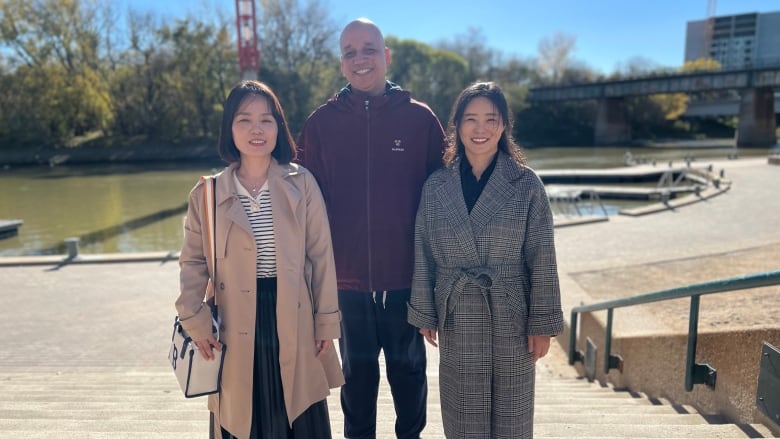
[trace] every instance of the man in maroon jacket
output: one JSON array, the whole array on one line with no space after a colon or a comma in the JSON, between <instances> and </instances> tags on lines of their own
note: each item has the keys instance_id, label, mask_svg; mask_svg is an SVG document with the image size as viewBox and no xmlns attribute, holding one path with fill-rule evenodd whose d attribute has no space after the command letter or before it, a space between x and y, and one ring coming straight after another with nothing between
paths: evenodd
<instances>
[{"instance_id":1,"label":"man in maroon jacket","mask_svg":"<svg viewBox=\"0 0 780 439\"><path fill-rule=\"evenodd\" d=\"M300 160L317 178L326 202L331 227L339 290L339 304L342 315L342 337L339 342L346 382L341 391L341 402L345 417L345 438L375 438L379 376L378 353L383 349L396 413L395 435L399 438L418 438L425 425L427 390L425 349L421 335L406 319L413 269L413 229L422 186L429 174L440 166L446 140L441 124L428 106L412 99L410 94L384 78L391 57L379 28L367 19L350 21L340 36L341 71L350 83L310 115L299 138Z\"/></svg>"}]
</instances>

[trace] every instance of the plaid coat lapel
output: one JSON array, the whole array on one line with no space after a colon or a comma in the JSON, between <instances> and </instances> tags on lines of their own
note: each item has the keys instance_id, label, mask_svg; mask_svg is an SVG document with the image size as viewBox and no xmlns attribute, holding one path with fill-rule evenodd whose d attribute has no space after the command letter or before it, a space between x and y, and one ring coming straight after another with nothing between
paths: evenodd
<instances>
[{"instance_id":1,"label":"plaid coat lapel","mask_svg":"<svg viewBox=\"0 0 780 439\"><path fill-rule=\"evenodd\" d=\"M470 217L472 230L474 236L479 236L482 232L484 228L498 211L514 196L517 190L512 182L519 178L518 166L513 166L510 162L511 158L504 153L498 152L499 156L494 170L471 212Z\"/></svg>"},{"instance_id":2,"label":"plaid coat lapel","mask_svg":"<svg viewBox=\"0 0 780 439\"><path fill-rule=\"evenodd\" d=\"M448 220L455 234L459 247L462 251L464 256L475 266L482 265L478 255L468 211L463 197L460 174L457 166L448 170L446 181L436 189L436 193Z\"/></svg>"}]
</instances>

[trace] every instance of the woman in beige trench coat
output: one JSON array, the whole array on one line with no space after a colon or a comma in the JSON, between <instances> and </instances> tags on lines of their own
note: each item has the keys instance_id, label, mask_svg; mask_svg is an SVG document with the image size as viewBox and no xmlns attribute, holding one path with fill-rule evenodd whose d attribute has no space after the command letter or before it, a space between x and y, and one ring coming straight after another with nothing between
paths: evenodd
<instances>
[{"instance_id":1,"label":"woman in beige trench coat","mask_svg":"<svg viewBox=\"0 0 780 439\"><path fill-rule=\"evenodd\" d=\"M211 312L205 300L210 298L215 287L221 322L221 339L227 347L220 393L209 396L208 406L215 419L215 436L219 438L331 438L326 400L330 390L344 383L332 340L340 336L340 316L329 226L322 196L314 178L307 170L291 162L295 154L295 147L278 99L266 85L255 81L244 81L232 90L225 103L218 148L221 157L231 165L216 176L216 278L212 283L210 259L203 209L203 185L199 182L190 193L184 240L180 258L180 295L175 303L183 326L193 338L204 356L214 357L211 346L218 345L211 331Z\"/></svg>"}]
</instances>

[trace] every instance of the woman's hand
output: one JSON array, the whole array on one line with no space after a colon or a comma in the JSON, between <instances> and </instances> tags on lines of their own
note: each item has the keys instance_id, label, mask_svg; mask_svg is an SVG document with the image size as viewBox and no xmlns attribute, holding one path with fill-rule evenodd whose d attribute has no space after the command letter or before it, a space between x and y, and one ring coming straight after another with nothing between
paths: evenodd
<instances>
[{"instance_id":1,"label":"woman's hand","mask_svg":"<svg viewBox=\"0 0 780 439\"><path fill-rule=\"evenodd\" d=\"M426 341L430 344L435 347L439 347L436 341L437 339L437 331L438 330L434 329L420 328L419 333L423 335Z\"/></svg>"},{"instance_id":2,"label":"woman's hand","mask_svg":"<svg viewBox=\"0 0 780 439\"><path fill-rule=\"evenodd\" d=\"M214 347L219 351L223 350L222 349L221 345L212 334L208 339L200 341L194 341L194 342L203 358L207 360L211 360L215 358L215 354L213 352Z\"/></svg>"},{"instance_id":3,"label":"woman's hand","mask_svg":"<svg viewBox=\"0 0 780 439\"><path fill-rule=\"evenodd\" d=\"M315 340L316 357L319 358L330 350L333 345L333 340Z\"/></svg>"},{"instance_id":4,"label":"woman's hand","mask_svg":"<svg viewBox=\"0 0 780 439\"><path fill-rule=\"evenodd\" d=\"M533 354L533 360L535 364L539 358L543 357L548 353L550 345L550 341L551 337L544 335L528 335L528 352Z\"/></svg>"}]
</instances>

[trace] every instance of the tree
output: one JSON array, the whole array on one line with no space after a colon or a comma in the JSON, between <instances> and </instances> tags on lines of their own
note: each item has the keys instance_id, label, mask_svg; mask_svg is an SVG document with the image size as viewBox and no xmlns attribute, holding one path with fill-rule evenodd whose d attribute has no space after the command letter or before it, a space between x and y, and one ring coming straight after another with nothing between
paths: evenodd
<instances>
[{"instance_id":1,"label":"tree","mask_svg":"<svg viewBox=\"0 0 780 439\"><path fill-rule=\"evenodd\" d=\"M526 107L525 97L533 77L534 69L533 61L526 61L513 57L505 61L501 52L489 48L484 34L480 28L470 27L463 33L457 35L450 40L444 40L435 45L439 49L452 52L466 60L468 67L467 82L482 81L494 81L502 87L511 110L517 112Z\"/></svg>"},{"instance_id":2,"label":"tree","mask_svg":"<svg viewBox=\"0 0 780 439\"><path fill-rule=\"evenodd\" d=\"M436 48L447 51L453 52L465 59L468 65L469 81L484 80L491 80L495 69L500 68L501 64L501 56L500 52L489 48L487 44L485 36L481 28L469 27L466 31L453 37L452 40L443 40L436 45Z\"/></svg>"},{"instance_id":3,"label":"tree","mask_svg":"<svg viewBox=\"0 0 780 439\"><path fill-rule=\"evenodd\" d=\"M562 102L550 102L534 103L516 115L514 136L522 144L533 146L546 145L569 146L590 145L593 141L594 125L597 108L596 102L592 100L584 101Z\"/></svg>"},{"instance_id":4,"label":"tree","mask_svg":"<svg viewBox=\"0 0 780 439\"><path fill-rule=\"evenodd\" d=\"M711 71L720 71L722 68L721 64L716 60L711 58L701 58L691 61L685 61L685 62L681 69L681 72L686 73L702 72Z\"/></svg>"},{"instance_id":5,"label":"tree","mask_svg":"<svg viewBox=\"0 0 780 439\"><path fill-rule=\"evenodd\" d=\"M386 44L392 54L392 61L388 68L388 78L392 81L411 91L416 99L426 102L445 125L450 109L457 96L471 81L466 60L452 52L435 49L423 43L411 40L401 40L389 35L386 39Z\"/></svg>"},{"instance_id":6,"label":"tree","mask_svg":"<svg viewBox=\"0 0 780 439\"><path fill-rule=\"evenodd\" d=\"M25 141L49 144L63 144L74 136L94 131L105 131L112 121L112 110L108 90L107 76L101 58L100 32L107 16L96 1L82 0L5 0L0 5L0 42L14 53L13 74L14 85L38 98L28 103L27 98L20 94L15 95L21 102L7 101L8 105L25 108L39 120L50 122L42 125L33 120L18 120L14 128ZM23 107L17 106L23 102L30 105Z\"/></svg>"},{"instance_id":7,"label":"tree","mask_svg":"<svg viewBox=\"0 0 780 439\"><path fill-rule=\"evenodd\" d=\"M261 58L259 75L261 79L272 87L279 97L285 110L290 127L294 135L300 131L308 115L329 96L333 94L341 81L338 67L337 42L338 28L329 16L327 8L319 0L308 0L304 6L295 0L261 0L258 27Z\"/></svg>"},{"instance_id":8,"label":"tree","mask_svg":"<svg viewBox=\"0 0 780 439\"><path fill-rule=\"evenodd\" d=\"M738 123L738 116L719 116L717 117L690 117L686 119L691 125L694 131L700 134L704 134L708 137L733 137ZM690 102L713 101L721 100L726 101L739 100L740 96L738 90L719 90L715 91L702 91L689 94ZM701 58L691 61L686 61L680 70L683 73L695 73L704 72L719 71L723 68L718 61L711 58Z\"/></svg>"},{"instance_id":9,"label":"tree","mask_svg":"<svg viewBox=\"0 0 780 439\"><path fill-rule=\"evenodd\" d=\"M171 96L166 96L162 79L167 68L167 59L159 49L156 18L151 13L139 13L130 11L127 22L129 47L123 52L114 68L111 84L111 93L116 111L115 123L113 127L113 134L124 136L142 135L148 137L160 136L168 122L164 117L169 105L176 105Z\"/></svg>"},{"instance_id":10,"label":"tree","mask_svg":"<svg viewBox=\"0 0 780 439\"><path fill-rule=\"evenodd\" d=\"M576 43L576 38L572 35L558 32L541 40L538 46L538 70L540 77L545 83L554 84L558 84L563 76L565 71L572 62L572 57Z\"/></svg>"},{"instance_id":11,"label":"tree","mask_svg":"<svg viewBox=\"0 0 780 439\"><path fill-rule=\"evenodd\" d=\"M161 36L170 57L169 62L171 66L167 86L175 90L178 104L174 113L179 121L176 125L181 131L173 134L180 137L193 136L216 136L218 132L222 104L229 89L236 81L238 74L235 61L236 51L228 35L228 25L224 23L218 25L185 19L178 22L171 28L164 27L161 32Z\"/></svg>"},{"instance_id":12,"label":"tree","mask_svg":"<svg viewBox=\"0 0 780 439\"><path fill-rule=\"evenodd\" d=\"M155 27L153 17L131 13L128 26L130 34L130 48L123 53L128 61L120 65L113 74L112 97L117 107L115 133L128 136L136 135L173 141L198 137L216 137L219 129L221 105L230 87L235 83L238 76L235 49L226 23L217 21L203 22L188 18L180 20L170 26Z\"/></svg>"}]
</instances>

